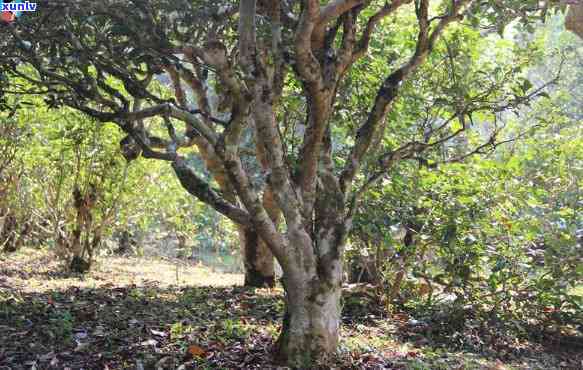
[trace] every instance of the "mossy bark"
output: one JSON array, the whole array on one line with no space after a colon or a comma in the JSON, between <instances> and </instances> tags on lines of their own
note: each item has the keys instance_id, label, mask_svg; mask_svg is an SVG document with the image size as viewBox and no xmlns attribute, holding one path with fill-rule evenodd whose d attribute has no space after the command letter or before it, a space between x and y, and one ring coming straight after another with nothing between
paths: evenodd
<instances>
[{"instance_id":1,"label":"mossy bark","mask_svg":"<svg viewBox=\"0 0 583 370\"><path fill-rule=\"evenodd\" d=\"M338 344L341 319L341 286L330 286L326 284L316 283L306 280L298 283L286 283L286 309L281 333L277 343L276 361L281 364L299 368L304 368L324 363L330 356L334 355Z\"/></svg>"}]
</instances>

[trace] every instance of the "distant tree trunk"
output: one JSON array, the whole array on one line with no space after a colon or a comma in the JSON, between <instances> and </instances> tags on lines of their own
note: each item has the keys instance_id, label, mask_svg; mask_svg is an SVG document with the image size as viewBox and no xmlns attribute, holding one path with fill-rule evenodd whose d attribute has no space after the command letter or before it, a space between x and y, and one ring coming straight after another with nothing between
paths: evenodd
<instances>
[{"instance_id":1,"label":"distant tree trunk","mask_svg":"<svg viewBox=\"0 0 583 370\"><path fill-rule=\"evenodd\" d=\"M97 192L94 185L90 184L89 189L82 191L77 187L74 188L73 193L74 206L76 210L76 222L75 227L72 231L67 244L70 248L71 260L69 267L71 271L78 273L84 273L90 270L93 254L93 250L100 242L100 235L92 230L93 217L91 213L97 199Z\"/></svg>"},{"instance_id":2,"label":"distant tree trunk","mask_svg":"<svg viewBox=\"0 0 583 370\"><path fill-rule=\"evenodd\" d=\"M238 229L241 254L243 261L245 277L244 286L249 287L275 287L275 264L274 257L271 251L264 241L260 238L255 228L238 225ZM266 191L264 197L264 204L273 221L277 223L277 218L279 217L277 208L269 191Z\"/></svg>"},{"instance_id":3,"label":"distant tree trunk","mask_svg":"<svg viewBox=\"0 0 583 370\"><path fill-rule=\"evenodd\" d=\"M83 274L89 271L91 267L91 265L90 261L88 261L79 256L75 255L72 259L70 264L69 267L72 272Z\"/></svg>"},{"instance_id":4,"label":"distant tree trunk","mask_svg":"<svg viewBox=\"0 0 583 370\"><path fill-rule=\"evenodd\" d=\"M275 284L274 261L274 256L252 227L246 227L241 225L237 225L241 255L242 256L245 276L244 286L251 287L273 287ZM226 199L235 204L238 202L236 192L227 176L225 169L214 149L206 143L199 141L197 144L203 158L207 167L213 174ZM273 219L277 218L277 208L268 191L266 191L265 200L266 208L271 209L270 213ZM198 104L206 105L202 100Z\"/></svg>"},{"instance_id":5,"label":"distant tree trunk","mask_svg":"<svg viewBox=\"0 0 583 370\"><path fill-rule=\"evenodd\" d=\"M18 234L18 223L16 218L12 214L8 213L5 217L2 229L0 229L0 246L2 246L2 250L7 253L12 253L17 251L20 245L20 238Z\"/></svg>"},{"instance_id":6,"label":"distant tree trunk","mask_svg":"<svg viewBox=\"0 0 583 370\"><path fill-rule=\"evenodd\" d=\"M123 230L120 235L118 239L118 247L115 253L121 255L128 253L131 249L131 235L129 231L125 230Z\"/></svg>"},{"instance_id":7,"label":"distant tree trunk","mask_svg":"<svg viewBox=\"0 0 583 370\"><path fill-rule=\"evenodd\" d=\"M567 30L571 31L577 35L583 40L583 3L579 2L578 4L570 5L565 21L565 26Z\"/></svg>"},{"instance_id":8,"label":"distant tree trunk","mask_svg":"<svg viewBox=\"0 0 583 370\"><path fill-rule=\"evenodd\" d=\"M241 247L241 252L244 264L245 274L245 278L244 285L248 287L271 287L275 286L274 258L271 252L265 244L259 237L256 231L252 228L239 227L239 231Z\"/></svg>"},{"instance_id":9,"label":"distant tree trunk","mask_svg":"<svg viewBox=\"0 0 583 370\"><path fill-rule=\"evenodd\" d=\"M411 260L410 250L413 245L415 241L415 233L419 231L419 227L410 223L407 226L405 235L403 239L403 243L406 248L399 258L399 270L396 274L393 282L391 285L389 295L389 302L394 302L399 296L401 289L402 284L406 277L410 266L410 258Z\"/></svg>"}]
</instances>

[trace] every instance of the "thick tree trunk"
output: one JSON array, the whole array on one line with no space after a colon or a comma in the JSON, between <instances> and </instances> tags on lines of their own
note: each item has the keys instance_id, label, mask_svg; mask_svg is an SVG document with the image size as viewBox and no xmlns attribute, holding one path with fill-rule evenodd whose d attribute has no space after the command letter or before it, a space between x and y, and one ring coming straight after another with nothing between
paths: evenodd
<instances>
[{"instance_id":1,"label":"thick tree trunk","mask_svg":"<svg viewBox=\"0 0 583 370\"><path fill-rule=\"evenodd\" d=\"M299 232L294 238L293 231L287 235L290 242L297 245L294 254L296 258L282 265L284 272L282 280L286 294L285 299L285 311L282 328L277 344L276 361L280 364L294 368L310 368L325 361L331 356L335 354L339 340L339 334L341 319L342 265L339 253L319 253L324 249L337 250L335 241L343 242L329 233L330 238L319 238L315 249L307 233Z\"/></svg>"},{"instance_id":2,"label":"thick tree trunk","mask_svg":"<svg viewBox=\"0 0 583 370\"><path fill-rule=\"evenodd\" d=\"M275 284L274 259L273 255L254 229L250 228L239 227L239 234L241 246L241 254L243 259L245 272L245 280L244 285L248 287L273 287Z\"/></svg>"},{"instance_id":3,"label":"thick tree trunk","mask_svg":"<svg viewBox=\"0 0 583 370\"><path fill-rule=\"evenodd\" d=\"M307 279L297 285L286 281L286 309L283 321L282 331L277 342L277 348L276 361L287 366L298 367L306 367L324 361L336 351L339 339L339 331L341 320L341 287L319 283Z\"/></svg>"}]
</instances>

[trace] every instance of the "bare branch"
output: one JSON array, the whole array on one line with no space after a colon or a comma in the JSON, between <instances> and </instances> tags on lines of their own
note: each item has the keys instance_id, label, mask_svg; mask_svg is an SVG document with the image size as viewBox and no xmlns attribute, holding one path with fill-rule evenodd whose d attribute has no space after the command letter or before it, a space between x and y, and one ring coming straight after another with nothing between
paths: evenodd
<instances>
[{"instance_id":1,"label":"bare branch","mask_svg":"<svg viewBox=\"0 0 583 370\"><path fill-rule=\"evenodd\" d=\"M248 226L252 226L250 214L242 209L235 206L224 199L213 190L210 185L196 175L195 171L180 157L173 161L172 166L183 187L190 193L219 212L241 225Z\"/></svg>"},{"instance_id":2,"label":"bare branch","mask_svg":"<svg viewBox=\"0 0 583 370\"><path fill-rule=\"evenodd\" d=\"M353 53L356 41L356 22L357 14L351 13L344 14L343 25L342 44L340 49L338 52L338 60L336 70L336 74L339 76L343 76L346 71L353 61Z\"/></svg>"}]
</instances>

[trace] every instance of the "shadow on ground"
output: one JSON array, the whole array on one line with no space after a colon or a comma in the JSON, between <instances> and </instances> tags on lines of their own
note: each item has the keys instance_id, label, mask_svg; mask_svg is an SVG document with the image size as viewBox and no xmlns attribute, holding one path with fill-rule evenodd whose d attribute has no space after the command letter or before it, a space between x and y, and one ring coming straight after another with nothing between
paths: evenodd
<instances>
[{"instance_id":1,"label":"shadow on ground","mask_svg":"<svg viewBox=\"0 0 583 370\"><path fill-rule=\"evenodd\" d=\"M270 346L280 313L278 294L259 294L240 288L160 288L153 286L138 287L132 286L112 288L71 288L61 291L48 291L41 294L30 293L22 294L4 292L0 309L0 368L29 369L34 366L38 369L53 368L117 369L136 368L136 363L142 363L145 369L159 367L173 369L183 365L187 368L212 367L253 367L268 364Z\"/></svg>"},{"instance_id":2,"label":"shadow on ground","mask_svg":"<svg viewBox=\"0 0 583 370\"><path fill-rule=\"evenodd\" d=\"M129 284L113 274L108 281L94 281L74 276L30 271L22 276L21 266L0 259L0 369L131 369L272 368L272 347L279 330L283 307L281 289L250 290L239 287L202 287L162 285L154 281L143 281L139 284ZM519 369L581 368L583 358L581 348L560 346L546 347L540 344L511 343L497 338L483 339L480 346L469 346L471 333L444 331L432 324L421 326L411 324L413 318L404 312L385 318L381 307L370 293L360 291L347 293L344 298L344 311L342 337L338 356L321 368L420 369L505 369L508 364ZM56 280L48 285L39 284L38 277ZM23 277L15 286L12 276Z\"/></svg>"}]
</instances>

